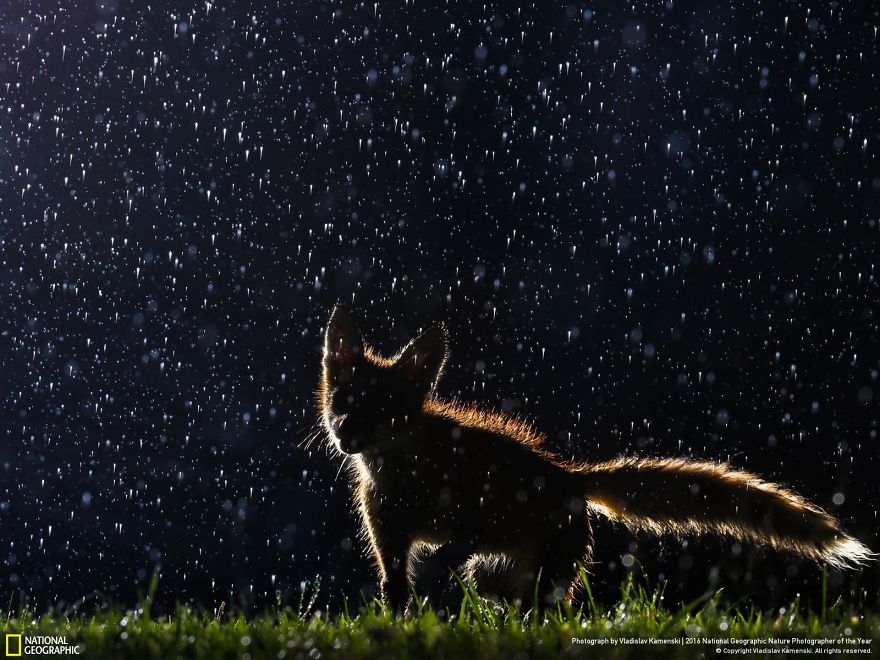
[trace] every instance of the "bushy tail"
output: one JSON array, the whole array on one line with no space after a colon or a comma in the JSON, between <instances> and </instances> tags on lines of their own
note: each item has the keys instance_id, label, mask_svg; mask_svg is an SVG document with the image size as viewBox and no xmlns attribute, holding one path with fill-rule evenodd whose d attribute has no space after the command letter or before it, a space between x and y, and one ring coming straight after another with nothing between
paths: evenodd
<instances>
[{"instance_id":1,"label":"bushy tail","mask_svg":"<svg viewBox=\"0 0 880 660\"><path fill-rule=\"evenodd\" d=\"M583 475L587 505L594 510L633 529L641 529L656 533L694 534L713 533L765 544L841 568L852 567L873 559L876 555L860 542L841 531L835 518L796 494L747 472L735 470L725 464L679 459L649 459L619 458L611 461L577 467L575 471Z\"/></svg>"}]
</instances>

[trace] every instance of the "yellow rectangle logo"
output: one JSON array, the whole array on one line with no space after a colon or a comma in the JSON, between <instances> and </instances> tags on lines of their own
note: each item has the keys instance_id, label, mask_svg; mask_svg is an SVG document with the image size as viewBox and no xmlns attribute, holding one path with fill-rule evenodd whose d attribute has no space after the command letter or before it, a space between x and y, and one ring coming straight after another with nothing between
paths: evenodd
<instances>
[{"instance_id":1,"label":"yellow rectangle logo","mask_svg":"<svg viewBox=\"0 0 880 660\"><path fill-rule=\"evenodd\" d=\"M7 657L18 657L22 656L22 634L6 634L5 639L5 653Z\"/></svg>"}]
</instances>

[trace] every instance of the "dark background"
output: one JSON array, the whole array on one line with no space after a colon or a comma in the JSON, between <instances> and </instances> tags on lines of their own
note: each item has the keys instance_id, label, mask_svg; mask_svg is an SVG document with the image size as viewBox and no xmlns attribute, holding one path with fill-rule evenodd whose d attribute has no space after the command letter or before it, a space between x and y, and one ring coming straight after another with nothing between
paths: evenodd
<instances>
[{"instance_id":1,"label":"dark background","mask_svg":"<svg viewBox=\"0 0 880 660\"><path fill-rule=\"evenodd\" d=\"M453 355L439 392L522 413L548 432L553 448L589 461L629 453L719 458L785 483L840 516L848 530L878 550L878 207L878 24L872 3L661 2L562 4L383 2L171 3L100 0L95 4L3 3L0 23L0 601L42 609L133 601L158 568L160 601L267 606L281 597L296 602L302 581L323 576L319 605L334 608L375 587L339 467L318 447L298 448L313 426L322 327L334 302L347 303L376 347L389 353L431 322L447 322ZM609 603L629 564L653 581L668 579L667 603L723 587L729 597L779 607L799 595L816 605L822 574L816 566L728 541L639 538L603 525L598 535L594 588ZM828 574L832 596L877 605L878 569Z\"/></svg>"}]
</instances>

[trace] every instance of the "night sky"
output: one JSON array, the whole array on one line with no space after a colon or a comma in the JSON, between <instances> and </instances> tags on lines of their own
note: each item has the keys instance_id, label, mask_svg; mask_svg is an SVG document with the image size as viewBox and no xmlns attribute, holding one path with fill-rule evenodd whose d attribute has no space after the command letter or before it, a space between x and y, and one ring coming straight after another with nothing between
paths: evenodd
<instances>
[{"instance_id":1,"label":"night sky","mask_svg":"<svg viewBox=\"0 0 880 660\"><path fill-rule=\"evenodd\" d=\"M368 342L387 354L436 321L449 325L452 355L438 392L522 414L548 433L549 445L566 456L599 461L619 454L676 455L723 460L786 484L841 518L846 530L880 551L878 272L880 198L878 74L880 16L870 2L650 2L594 4L429 2L97 2L88 3L4 2L0 19L0 602L34 608L130 604L158 570L160 602L260 606L298 599L302 581L322 577L319 605L334 608L376 591L344 475L319 442L300 448L313 429L323 327L335 302L347 304ZM668 583L667 603L723 587L728 597L774 606L818 597L822 571L810 563L718 539L657 540L598 526L594 587L609 603L628 569ZM878 604L878 568L828 575L832 595Z\"/></svg>"}]
</instances>

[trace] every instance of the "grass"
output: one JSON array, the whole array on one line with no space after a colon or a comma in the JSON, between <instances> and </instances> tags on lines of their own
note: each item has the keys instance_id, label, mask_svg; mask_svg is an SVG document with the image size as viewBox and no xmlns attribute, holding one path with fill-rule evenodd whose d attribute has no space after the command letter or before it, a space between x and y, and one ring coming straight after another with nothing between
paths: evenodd
<instances>
[{"instance_id":1,"label":"grass","mask_svg":"<svg viewBox=\"0 0 880 660\"><path fill-rule=\"evenodd\" d=\"M809 648L866 656L879 649L880 614L863 615L838 602L811 613L797 602L771 614L724 603L718 594L669 610L663 603L661 590L649 591L631 579L622 585L620 600L608 609L595 602L587 586L584 605L576 608L564 603L542 614L485 601L465 586L461 608L443 621L434 610L424 607L407 617L394 616L377 602L365 603L356 611L329 617L314 608L318 593L317 584L303 590L298 606L281 606L254 617L225 612L222 606L215 613L179 607L174 615L155 617L150 614L156 580L134 610L111 609L91 615L0 615L6 634L66 636L69 643L80 645L80 658L195 658L255 660L265 658L454 658L659 657L717 657L747 651L755 657L791 652L782 649ZM573 645L572 637L586 642Z\"/></svg>"}]
</instances>

